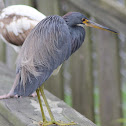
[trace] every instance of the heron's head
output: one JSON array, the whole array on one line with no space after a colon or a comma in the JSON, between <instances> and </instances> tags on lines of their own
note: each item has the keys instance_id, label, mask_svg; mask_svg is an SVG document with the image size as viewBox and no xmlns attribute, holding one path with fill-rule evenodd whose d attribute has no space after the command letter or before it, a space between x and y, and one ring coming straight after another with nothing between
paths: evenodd
<instances>
[{"instance_id":1,"label":"heron's head","mask_svg":"<svg viewBox=\"0 0 126 126\"><path fill-rule=\"evenodd\" d=\"M81 24L83 24L83 25L95 28L103 30L108 31L115 33L117 33L117 32L106 27L96 23L90 20L85 16L82 14L78 12L70 12L65 15L63 17L69 26L73 26Z\"/></svg>"}]
</instances>

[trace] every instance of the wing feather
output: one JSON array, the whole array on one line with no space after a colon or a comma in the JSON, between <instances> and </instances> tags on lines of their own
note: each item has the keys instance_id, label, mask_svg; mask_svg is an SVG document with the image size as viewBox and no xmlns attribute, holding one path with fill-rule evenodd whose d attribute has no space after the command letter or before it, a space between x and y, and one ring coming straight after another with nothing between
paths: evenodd
<instances>
[{"instance_id":1,"label":"wing feather","mask_svg":"<svg viewBox=\"0 0 126 126\"><path fill-rule=\"evenodd\" d=\"M15 94L17 94L23 96L27 96L34 92L43 82L47 80L55 69L59 66L66 60L68 59L71 54L71 38L69 30L67 25L63 18L59 16L50 16L40 22L32 31L28 36L23 45L17 61L17 73L20 74L20 75L17 87L15 89Z\"/></svg>"}]
</instances>

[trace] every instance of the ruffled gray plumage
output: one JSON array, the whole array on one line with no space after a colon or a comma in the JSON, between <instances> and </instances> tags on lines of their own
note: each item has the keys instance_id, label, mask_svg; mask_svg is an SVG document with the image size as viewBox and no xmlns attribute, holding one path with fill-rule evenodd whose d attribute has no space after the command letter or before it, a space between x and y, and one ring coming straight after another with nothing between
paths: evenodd
<instances>
[{"instance_id":1,"label":"ruffled gray plumage","mask_svg":"<svg viewBox=\"0 0 126 126\"><path fill-rule=\"evenodd\" d=\"M14 91L14 93L22 96L27 96L34 92L44 81L48 79L54 70L66 60L68 59L71 54L71 36L67 25L63 18L59 16L50 16L40 22L31 32L26 39L23 45L20 53L17 60L17 74L19 74L19 80L17 85Z\"/></svg>"}]
</instances>

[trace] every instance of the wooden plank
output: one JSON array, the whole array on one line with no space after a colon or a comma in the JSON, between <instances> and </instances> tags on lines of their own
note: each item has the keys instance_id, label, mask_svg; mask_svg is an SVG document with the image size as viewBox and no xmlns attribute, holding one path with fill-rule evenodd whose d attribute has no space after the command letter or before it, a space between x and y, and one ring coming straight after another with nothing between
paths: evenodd
<instances>
[{"instance_id":1,"label":"wooden plank","mask_svg":"<svg viewBox=\"0 0 126 126\"><path fill-rule=\"evenodd\" d=\"M70 71L71 75L70 76L70 80L72 91L72 102L73 108L74 108L82 114L83 114L88 118L93 121L95 120L94 117L94 102L93 91L94 89L93 84L92 65L91 52L91 48L90 31L87 27L86 29L86 36L85 41L81 48L74 54L73 55L70 60ZM61 11L63 14L68 12L69 11L78 11L83 13L83 12L79 7L78 9L75 5L73 6L65 4L66 1L62 0L61 3ZM68 4L68 1L67 2Z\"/></svg>"},{"instance_id":2,"label":"wooden plank","mask_svg":"<svg viewBox=\"0 0 126 126\"><path fill-rule=\"evenodd\" d=\"M91 51L91 42L90 38L91 38L90 30L88 29L86 29L86 36L85 41L81 48L72 56L71 61L71 80L72 94L73 108L74 108L82 114L84 115L91 120L94 121L94 104L93 89L94 91L93 84L92 66Z\"/></svg>"},{"instance_id":3,"label":"wooden plank","mask_svg":"<svg viewBox=\"0 0 126 126\"><path fill-rule=\"evenodd\" d=\"M64 99L64 87L62 79L63 78L62 75L62 71L60 70L61 71L57 74L59 75L53 76L46 82L45 87L45 88L56 96L60 98L60 99ZM60 15L59 6L59 1L57 0L50 0L52 1L48 0L38 0L37 3L38 10L44 14L48 16L49 15Z\"/></svg>"},{"instance_id":4,"label":"wooden plank","mask_svg":"<svg viewBox=\"0 0 126 126\"><path fill-rule=\"evenodd\" d=\"M4 4L3 0L0 0L0 11L4 8Z\"/></svg>"},{"instance_id":5,"label":"wooden plank","mask_svg":"<svg viewBox=\"0 0 126 126\"><path fill-rule=\"evenodd\" d=\"M6 54L6 50L5 52L6 48L5 50L5 44L0 38L0 61L5 62L6 60L5 56Z\"/></svg>"},{"instance_id":6,"label":"wooden plank","mask_svg":"<svg viewBox=\"0 0 126 126\"><path fill-rule=\"evenodd\" d=\"M5 45L1 39L0 40L0 61L5 62ZM3 0L0 0L0 11L4 8L4 4Z\"/></svg>"},{"instance_id":7,"label":"wooden plank","mask_svg":"<svg viewBox=\"0 0 126 126\"><path fill-rule=\"evenodd\" d=\"M45 83L45 88L50 92L59 98L63 100L64 100L64 85L62 80L63 78L62 74L62 70L60 70L60 71L57 75L53 76L50 77Z\"/></svg>"},{"instance_id":8,"label":"wooden plank","mask_svg":"<svg viewBox=\"0 0 126 126\"><path fill-rule=\"evenodd\" d=\"M10 99L0 100L0 126L9 126L38 126L35 124L41 120L42 120L39 106L37 98L30 98L26 97L28 98L16 98ZM80 126L96 126L96 125L82 115L78 113L78 112L67 105L62 101L57 98L50 93L46 91L45 92L46 96L53 113L56 120L61 120L67 122L74 121L79 124L77 125ZM11 86L14 79L14 75L13 77L11 76L15 73L12 71L8 71L8 67L2 64L0 64L0 95L1 95L7 92ZM47 120L50 120L49 115L45 107L45 104L43 104L43 105L45 113ZM51 125L54 126L56 125ZM43 103L43 101L41 102ZM2 71L4 72L1 72ZM68 120L69 119L71 120Z\"/></svg>"},{"instance_id":9,"label":"wooden plank","mask_svg":"<svg viewBox=\"0 0 126 126\"><path fill-rule=\"evenodd\" d=\"M8 45L6 45L6 64L7 64L9 68L15 69L16 67L16 62L15 64L16 60L18 53L16 53L14 49Z\"/></svg>"},{"instance_id":10,"label":"wooden plank","mask_svg":"<svg viewBox=\"0 0 126 126\"><path fill-rule=\"evenodd\" d=\"M120 2L117 0L116 1L114 0L109 1L111 0L101 0L104 5L106 6L110 6L110 7L115 9L121 13L125 14L126 17L126 7L123 7L126 5L122 6L124 5L122 5L123 3L118 3ZM125 0L124 3L124 4L125 4Z\"/></svg>"},{"instance_id":11,"label":"wooden plank","mask_svg":"<svg viewBox=\"0 0 126 126\"><path fill-rule=\"evenodd\" d=\"M52 1L48 0L38 0L37 3L37 7L39 11L40 11L47 16L52 15L59 15L60 13L59 9L60 11L59 0L50 0Z\"/></svg>"},{"instance_id":12,"label":"wooden plank","mask_svg":"<svg viewBox=\"0 0 126 126\"><path fill-rule=\"evenodd\" d=\"M120 118L122 118L122 109L121 104L122 106L121 93L121 84L120 80L119 61L119 51L118 47L117 35L114 34L109 32L99 30L95 30L94 28L94 32L93 37L96 44L97 61L98 67L98 79L100 98L100 111L101 125L104 126L121 126L121 124L117 123L116 120Z\"/></svg>"},{"instance_id":13,"label":"wooden plank","mask_svg":"<svg viewBox=\"0 0 126 126\"><path fill-rule=\"evenodd\" d=\"M5 4L5 6L14 5L21 4L28 5L32 6L32 0L4 0Z\"/></svg>"},{"instance_id":14,"label":"wooden plank","mask_svg":"<svg viewBox=\"0 0 126 126\"><path fill-rule=\"evenodd\" d=\"M126 17L125 19L126 15L123 13L121 13L115 9L110 8L112 7L102 5L102 3L95 0L91 1L93 0L70 0L68 1L63 1L63 9L66 11L71 11L70 7L71 8L73 6L77 7L75 8L80 8L81 12L84 11L92 16L96 17L96 18L109 27L112 28L117 31L122 32L125 36L126 34Z\"/></svg>"},{"instance_id":15,"label":"wooden plank","mask_svg":"<svg viewBox=\"0 0 126 126\"><path fill-rule=\"evenodd\" d=\"M11 112L5 108L1 103L0 106L0 126L25 126L25 124L21 122L19 118L18 118L13 114L11 113L13 112Z\"/></svg>"}]
</instances>

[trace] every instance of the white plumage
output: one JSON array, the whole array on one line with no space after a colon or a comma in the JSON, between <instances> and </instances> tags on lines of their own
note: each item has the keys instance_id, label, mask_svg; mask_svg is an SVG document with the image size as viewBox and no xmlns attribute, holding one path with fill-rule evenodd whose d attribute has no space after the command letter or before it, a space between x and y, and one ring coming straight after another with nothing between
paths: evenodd
<instances>
[{"instance_id":1,"label":"white plumage","mask_svg":"<svg viewBox=\"0 0 126 126\"><path fill-rule=\"evenodd\" d=\"M39 22L46 17L45 15L41 13L37 10L29 6L23 5L13 5L6 8L5 8L1 11L0 18L0 35L4 42L8 44L14 48L16 52L19 52L20 48L20 47L23 43L29 33L38 23Z\"/></svg>"},{"instance_id":2,"label":"white plumage","mask_svg":"<svg viewBox=\"0 0 126 126\"><path fill-rule=\"evenodd\" d=\"M46 16L43 14L39 12L39 11L32 7L25 5L11 5L13 6L8 6L8 7L3 9L2 12L1 16L0 17L0 18L4 18L9 16L10 15L14 13L15 15L19 15L23 17L28 17L34 20L40 21L41 20L45 18Z\"/></svg>"}]
</instances>

